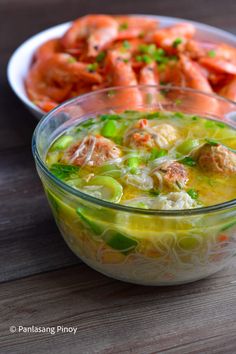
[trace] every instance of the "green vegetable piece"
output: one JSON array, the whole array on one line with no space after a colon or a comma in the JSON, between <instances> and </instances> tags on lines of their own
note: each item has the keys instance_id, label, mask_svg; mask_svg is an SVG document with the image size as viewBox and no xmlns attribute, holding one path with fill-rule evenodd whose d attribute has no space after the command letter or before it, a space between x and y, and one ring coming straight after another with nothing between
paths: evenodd
<instances>
[{"instance_id":1,"label":"green vegetable piece","mask_svg":"<svg viewBox=\"0 0 236 354\"><path fill-rule=\"evenodd\" d=\"M135 240L117 231L109 230L111 231L106 232L104 236L104 240L108 246L109 245L112 248L126 254L134 250L134 249L138 244L139 243Z\"/></svg>"},{"instance_id":2,"label":"green vegetable piece","mask_svg":"<svg viewBox=\"0 0 236 354\"><path fill-rule=\"evenodd\" d=\"M120 120L121 118L122 117L116 114L102 114L104 115L100 115L100 119L101 121L112 120Z\"/></svg>"},{"instance_id":3,"label":"green vegetable piece","mask_svg":"<svg viewBox=\"0 0 236 354\"><path fill-rule=\"evenodd\" d=\"M198 139L187 139L177 147L177 151L184 155L188 155L189 153L200 145L200 143Z\"/></svg>"},{"instance_id":4,"label":"green vegetable piece","mask_svg":"<svg viewBox=\"0 0 236 354\"><path fill-rule=\"evenodd\" d=\"M181 163L188 166L192 166L191 167L196 165L196 162L192 157L188 156L183 159L179 161Z\"/></svg>"},{"instance_id":5,"label":"green vegetable piece","mask_svg":"<svg viewBox=\"0 0 236 354\"><path fill-rule=\"evenodd\" d=\"M182 42L183 40L180 38L176 38L173 42L172 44L173 48L177 48Z\"/></svg>"},{"instance_id":6,"label":"green vegetable piece","mask_svg":"<svg viewBox=\"0 0 236 354\"><path fill-rule=\"evenodd\" d=\"M190 236L189 237L185 237L181 239L180 239L178 243L181 248L185 250L190 250L194 249L199 245L199 241L195 238Z\"/></svg>"},{"instance_id":7,"label":"green vegetable piece","mask_svg":"<svg viewBox=\"0 0 236 354\"><path fill-rule=\"evenodd\" d=\"M77 61L78 60L74 57L72 56L68 58L68 63L73 64L71 63L76 63Z\"/></svg>"},{"instance_id":8,"label":"green vegetable piece","mask_svg":"<svg viewBox=\"0 0 236 354\"><path fill-rule=\"evenodd\" d=\"M105 175L110 176L114 178L117 178L121 177L122 172L116 165L108 164L109 165L104 165L99 168L98 173L101 175Z\"/></svg>"},{"instance_id":9,"label":"green vegetable piece","mask_svg":"<svg viewBox=\"0 0 236 354\"><path fill-rule=\"evenodd\" d=\"M167 155L167 151L163 149L158 149L157 147L153 147L155 148L152 148L150 158L150 160L154 160L156 159L164 156Z\"/></svg>"},{"instance_id":10,"label":"green vegetable piece","mask_svg":"<svg viewBox=\"0 0 236 354\"><path fill-rule=\"evenodd\" d=\"M117 203L119 202L123 194L123 188L121 184L113 178L109 176L96 176L89 181L87 185L96 186L101 186L101 187L100 191L102 195L102 199L112 202Z\"/></svg>"},{"instance_id":11,"label":"green vegetable piece","mask_svg":"<svg viewBox=\"0 0 236 354\"><path fill-rule=\"evenodd\" d=\"M223 231L224 231L229 229L235 225L236 225L236 221L234 221L230 223L225 226L220 230Z\"/></svg>"},{"instance_id":12,"label":"green vegetable piece","mask_svg":"<svg viewBox=\"0 0 236 354\"><path fill-rule=\"evenodd\" d=\"M211 51L208 51L207 55L212 58L214 58L216 56L216 52L213 50L209 50Z\"/></svg>"},{"instance_id":13,"label":"green vegetable piece","mask_svg":"<svg viewBox=\"0 0 236 354\"><path fill-rule=\"evenodd\" d=\"M101 135L102 135L107 138L112 138L116 136L117 134L117 124L115 120L108 120L104 125L101 130Z\"/></svg>"},{"instance_id":14,"label":"green vegetable piece","mask_svg":"<svg viewBox=\"0 0 236 354\"><path fill-rule=\"evenodd\" d=\"M133 175L134 174L137 172L138 166L139 166L141 161L139 157L135 156L128 158L127 161L127 165L130 169L130 171Z\"/></svg>"},{"instance_id":15,"label":"green vegetable piece","mask_svg":"<svg viewBox=\"0 0 236 354\"><path fill-rule=\"evenodd\" d=\"M191 188L192 189L187 190L187 192L191 198L195 200L198 199L198 193L195 189Z\"/></svg>"},{"instance_id":16,"label":"green vegetable piece","mask_svg":"<svg viewBox=\"0 0 236 354\"><path fill-rule=\"evenodd\" d=\"M209 145L216 146L219 144L215 139L206 138L205 140Z\"/></svg>"},{"instance_id":17,"label":"green vegetable piece","mask_svg":"<svg viewBox=\"0 0 236 354\"><path fill-rule=\"evenodd\" d=\"M128 48L129 50L131 46L129 42L130 41L124 40L122 44L123 48L128 50Z\"/></svg>"},{"instance_id":18,"label":"green vegetable piece","mask_svg":"<svg viewBox=\"0 0 236 354\"><path fill-rule=\"evenodd\" d=\"M60 137L54 142L54 143L51 148L51 151L61 150L65 150L70 144L73 140L73 137L69 135L64 135Z\"/></svg>"},{"instance_id":19,"label":"green vegetable piece","mask_svg":"<svg viewBox=\"0 0 236 354\"><path fill-rule=\"evenodd\" d=\"M88 64L87 66L87 70L90 72L95 72L96 71L98 67L98 63L95 62L95 63Z\"/></svg>"},{"instance_id":20,"label":"green vegetable piece","mask_svg":"<svg viewBox=\"0 0 236 354\"><path fill-rule=\"evenodd\" d=\"M92 232L96 234L97 235L99 235L104 231L103 228L96 223L90 220L86 215L86 213L84 209L80 207L76 209L76 213L80 216L80 218L84 224L90 228Z\"/></svg>"},{"instance_id":21,"label":"green vegetable piece","mask_svg":"<svg viewBox=\"0 0 236 354\"><path fill-rule=\"evenodd\" d=\"M128 29L128 23L122 23L119 27L119 31L122 31Z\"/></svg>"},{"instance_id":22,"label":"green vegetable piece","mask_svg":"<svg viewBox=\"0 0 236 354\"><path fill-rule=\"evenodd\" d=\"M205 122L205 127L208 128L217 128L215 127L225 128L226 126L224 123L211 120Z\"/></svg>"},{"instance_id":23,"label":"green vegetable piece","mask_svg":"<svg viewBox=\"0 0 236 354\"><path fill-rule=\"evenodd\" d=\"M97 55L96 60L96 62L100 63L101 62L105 59L106 55L107 54L103 51L102 51Z\"/></svg>"},{"instance_id":24,"label":"green vegetable piece","mask_svg":"<svg viewBox=\"0 0 236 354\"><path fill-rule=\"evenodd\" d=\"M79 170L80 169L78 166L68 165L56 163L57 164L53 164L50 168L51 173L55 175L58 178L64 180L69 178L72 174L76 174Z\"/></svg>"}]
</instances>

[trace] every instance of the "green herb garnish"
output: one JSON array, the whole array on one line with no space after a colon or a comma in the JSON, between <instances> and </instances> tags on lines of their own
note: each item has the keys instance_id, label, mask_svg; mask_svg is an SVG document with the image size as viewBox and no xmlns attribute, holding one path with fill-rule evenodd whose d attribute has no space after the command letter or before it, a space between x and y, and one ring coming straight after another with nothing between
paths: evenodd
<instances>
[{"instance_id":1,"label":"green herb garnish","mask_svg":"<svg viewBox=\"0 0 236 354\"><path fill-rule=\"evenodd\" d=\"M76 58L75 58L71 56L71 57L68 58L68 63L72 64L73 63L77 62Z\"/></svg>"},{"instance_id":2,"label":"green herb garnish","mask_svg":"<svg viewBox=\"0 0 236 354\"><path fill-rule=\"evenodd\" d=\"M87 65L87 70L90 72L95 72L96 71L98 67L98 63L92 63Z\"/></svg>"},{"instance_id":3,"label":"green herb garnish","mask_svg":"<svg viewBox=\"0 0 236 354\"><path fill-rule=\"evenodd\" d=\"M96 58L96 62L100 63L101 62L105 59L106 55L106 52L103 51L99 53Z\"/></svg>"},{"instance_id":4,"label":"green herb garnish","mask_svg":"<svg viewBox=\"0 0 236 354\"><path fill-rule=\"evenodd\" d=\"M58 178L63 180L68 178L73 174L77 173L79 171L79 167L78 166L68 165L58 163L54 163L50 168L50 171Z\"/></svg>"},{"instance_id":5,"label":"green herb garnish","mask_svg":"<svg viewBox=\"0 0 236 354\"><path fill-rule=\"evenodd\" d=\"M195 189L191 188L192 189L187 190L187 192L192 199L196 200L198 197L198 193Z\"/></svg>"},{"instance_id":6,"label":"green herb garnish","mask_svg":"<svg viewBox=\"0 0 236 354\"><path fill-rule=\"evenodd\" d=\"M128 48L129 50L131 46L129 42L130 41L124 40L122 44L122 46L123 48L128 50Z\"/></svg>"},{"instance_id":7,"label":"green herb garnish","mask_svg":"<svg viewBox=\"0 0 236 354\"><path fill-rule=\"evenodd\" d=\"M216 52L213 50L209 50L211 51L208 51L207 55L211 58L214 58L216 56Z\"/></svg>"},{"instance_id":8,"label":"green herb garnish","mask_svg":"<svg viewBox=\"0 0 236 354\"><path fill-rule=\"evenodd\" d=\"M181 163L188 166L192 166L191 167L196 165L196 162L192 157L188 156L179 161Z\"/></svg>"},{"instance_id":9,"label":"green herb garnish","mask_svg":"<svg viewBox=\"0 0 236 354\"><path fill-rule=\"evenodd\" d=\"M172 44L173 48L176 48L184 41L180 38L176 38L173 42Z\"/></svg>"},{"instance_id":10,"label":"green herb garnish","mask_svg":"<svg viewBox=\"0 0 236 354\"><path fill-rule=\"evenodd\" d=\"M128 23L122 23L119 27L119 31L122 31L128 29Z\"/></svg>"}]
</instances>

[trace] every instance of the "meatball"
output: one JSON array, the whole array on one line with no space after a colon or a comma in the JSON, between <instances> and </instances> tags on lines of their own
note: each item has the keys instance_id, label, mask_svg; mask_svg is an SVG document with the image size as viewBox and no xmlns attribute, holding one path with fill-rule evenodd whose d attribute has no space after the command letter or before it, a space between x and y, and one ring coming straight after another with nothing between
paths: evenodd
<instances>
[{"instance_id":1,"label":"meatball","mask_svg":"<svg viewBox=\"0 0 236 354\"><path fill-rule=\"evenodd\" d=\"M224 146L220 144L211 145L207 143L195 152L195 157L200 168L203 170L211 172L220 173L231 174L236 172L236 154L228 149Z\"/></svg>"},{"instance_id":2,"label":"meatball","mask_svg":"<svg viewBox=\"0 0 236 354\"><path fill-rule=\"evenodd\" d=\"M157 146L163 149L169 149L173 144L179 137L179 136L178 132L176 128L169 124L164 124L164 123L154 127L153 129L155 133L156 134L155 139Z\"/></svg>"},{"instance_id":3,"label":"meatball","mask_svg":"<svg viewBox=\"0 0 236 354\"><path fill-rule=\"evenodd\" d=\"M120 157L121 153L120 149L115 145L115 143L110 140L99 135L95 136L86 136L82 141L71 146L64 157L64 160L78 166L86 165L91 166L99 166L103 165L106 161Z\"/></svg>"},{"instance_id":4,"label":"meatball","mask_svg":"<svg viewBox=\"0 0 236 354\"><path fill-rule=\"evenodd\" d=\"M142 119L135 123L135 124L128 132L125 138L126 145L136 148L149 148L158 147L162 149L169 149L178 138L178 132L175 127L174 127L169 124L165 124L165 123L154 126L149 126L147 119Z\"/></svg>"},{"instance_id":5,"label":"meatball","mask_svg":"<svg viewBox=\"0 0 236 354\"><path fill-rule=\"evenodd\" d=\"M153 172L153 176L155 179L156 184L160 187L163 183L169 188L180 189L184 187L188 180L188 174L186 168L181 164L177 162L165 162L165 163L157 167Z\"/></svg>"}]
</instances>

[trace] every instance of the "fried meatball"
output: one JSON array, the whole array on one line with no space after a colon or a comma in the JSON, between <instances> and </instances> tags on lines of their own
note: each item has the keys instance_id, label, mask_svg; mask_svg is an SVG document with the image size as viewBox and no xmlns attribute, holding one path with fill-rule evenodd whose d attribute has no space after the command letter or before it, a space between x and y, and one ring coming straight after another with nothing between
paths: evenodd
<instances>
[{"instance_id":1,"label":"fried meatball","mask_svg":"<svg viewBox=\"0 0 236 354\"><path fill-rule=\"evenodd\" d=\"M206 143L195 153L195 157L200 168L206 171L218 173L231 174L236 172L236 154L228 149L224 146L220 144L212 145Z\"/></svg>"}]
</instances>

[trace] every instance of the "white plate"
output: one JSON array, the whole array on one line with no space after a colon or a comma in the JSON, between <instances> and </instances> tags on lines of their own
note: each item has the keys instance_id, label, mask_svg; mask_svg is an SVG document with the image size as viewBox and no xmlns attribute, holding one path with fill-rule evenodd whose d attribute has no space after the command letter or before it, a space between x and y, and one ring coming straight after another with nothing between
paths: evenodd
<instances>
[{"instance_id":1,"label":"white plate","mask_svg":"<svg viewBox=\"0 0 236 354\"><path fill-rule=\"evenodd\" d=\"M39 119L45 114L34 104L33 104L27 96L24 83L26 76L31 65L33 56L36 50L41 44L50 39L62 36L69 27L72 22L68 22L50 28L39 33L25 41L22 45L18 47L10 58L7 69L7 75L10 86L18 97L35 116L35 117ZM224 42L236 46L236 36L230 33L217 28L200 23L183 19L162 16L142 15L134 15L137 16L143 16L156 19L160 24L161 27L169 26L179 22L189 22L193 24L197 30L196 38L214 42Z\"/></svg>"}]
</instances>

